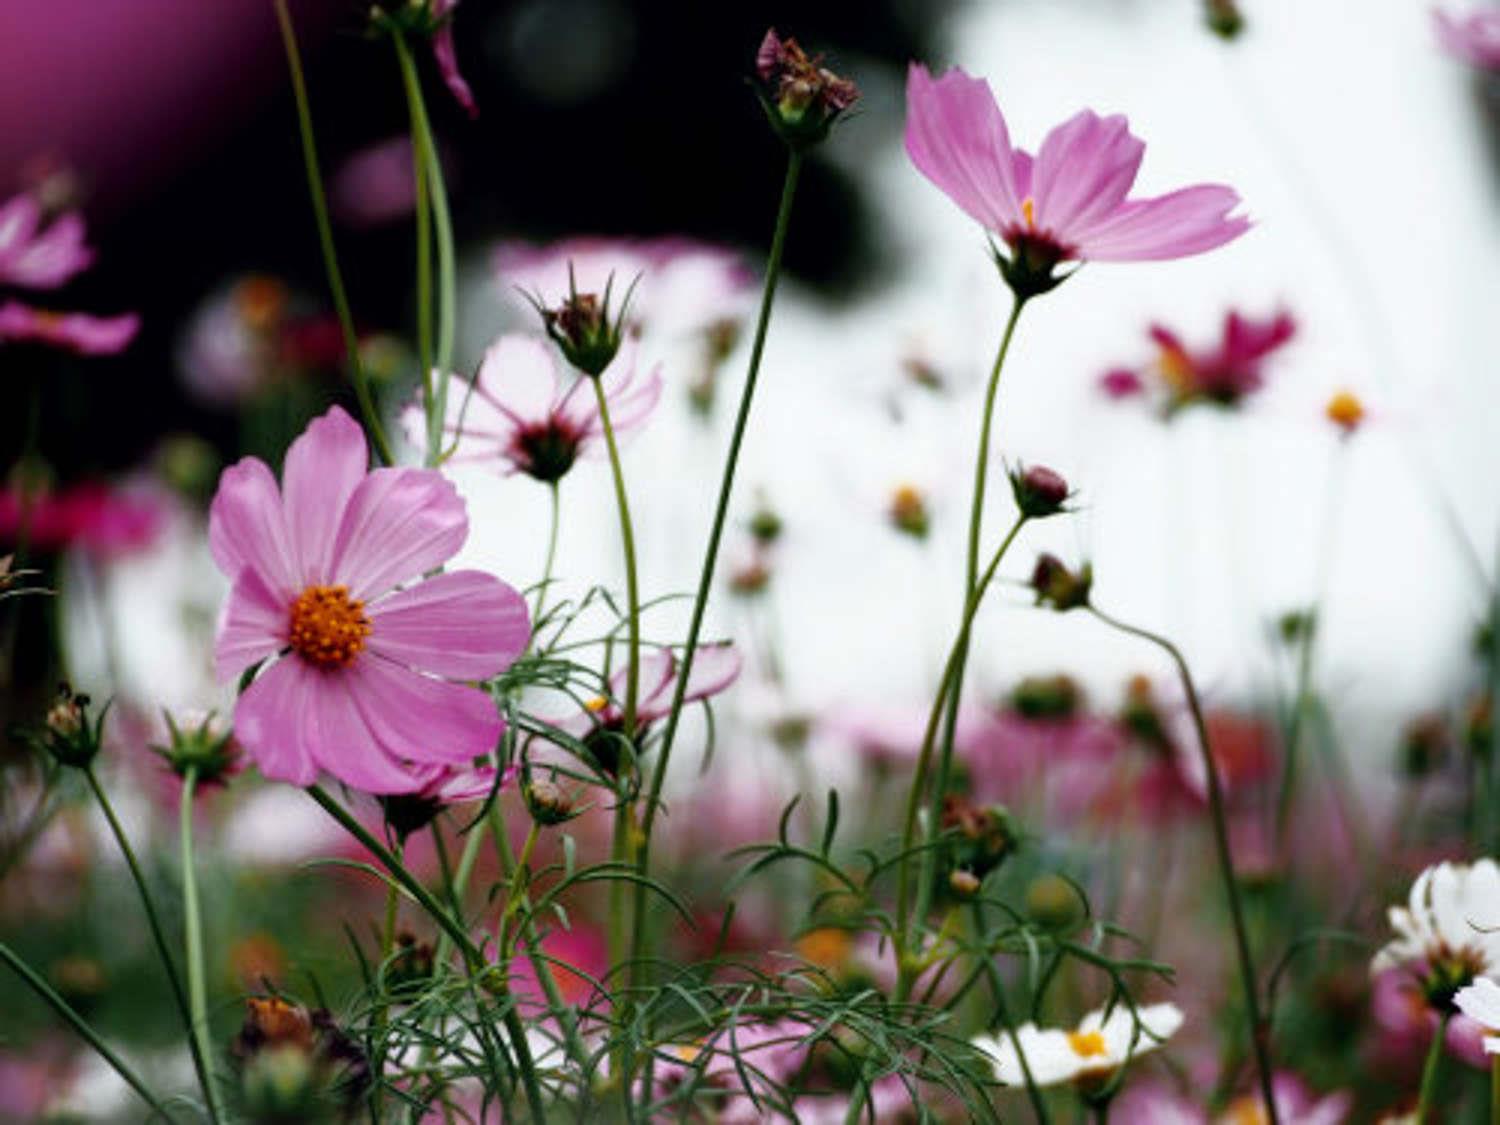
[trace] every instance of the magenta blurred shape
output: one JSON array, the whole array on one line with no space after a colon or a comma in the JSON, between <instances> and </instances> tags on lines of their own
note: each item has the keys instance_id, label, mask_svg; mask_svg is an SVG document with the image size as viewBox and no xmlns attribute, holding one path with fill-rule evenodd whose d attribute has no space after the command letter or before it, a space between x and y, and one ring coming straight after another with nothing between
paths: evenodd
<instances>
[{"instance_id":1,"label":"magenta blurred shape","mask_svg":"<svg viewBox=\"0 0 1500 1125\"><path fill-rule=\"evenodd\" d=\"M1435 33L1440 45L1448 54L1476 68L1492 71L1500 71L1500 8L1474 11L1461 17L1435 8L1432 13Z\"/></svg>"},{"instance_id":2,"label":"magenta blurred shape","mask_svg":"<svg viewBox=\"0 0 1500 1125\"><path fill-rule=\"evenodd\" d=\"M126 349L140 328L140 318L132 313L109 317L98 317L85 313L44 310L15 301L0 303L0 343L34 343L92 356L115 354Z\"/></svg>"},{"instance_id":3,"label":"magenta blurred shape","mask_svg":"<svg viewBox=\"0 0 1500 1125\"><path fill-rule=\"evenodd\" d=\"M58 287L89 266L95 254L84 244L85 228L82 216L70 211L47 222L40 203L32 195L22 193L0 205L0 283L26 288L45 289Z\"/></svg>"}]
</instances>

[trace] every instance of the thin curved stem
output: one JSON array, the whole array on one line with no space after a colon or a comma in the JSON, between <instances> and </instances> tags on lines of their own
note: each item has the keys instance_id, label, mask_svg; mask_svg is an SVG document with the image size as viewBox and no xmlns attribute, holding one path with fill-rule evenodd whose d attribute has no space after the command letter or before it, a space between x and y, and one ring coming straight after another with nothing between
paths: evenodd
<instances>
[{"instance_id":1,"label":"thin curved stem","mask_svg":"<svg viewBox=\"0 0 1500 1125\"><path fill-rule=\"evenodd\" d=\"M601 425L607 448L620 523L627 588L628 661L625 697L623 701L623 733L628 740L635 734L639 687L640 631L640 602L633 526L616 438L609 411L607 398L600 378L590 378L596 397Z\"/></svg>"},{"instance_id":2,"label":"thin curved stem","mask_svg":"<svg viewBox=\"0 0 1500 1125\"><path fill-rule=\"evenodd\" d=\"M960 664L966 653L973 622L985 594L1008 550L1029 518L1022 513L1017 519L997 549L967 600L959 631L950 650L941 678L937 695L930 710L905 811L901 849L903 857L898 867L897 916L896 932L900 941L897 994L898 1002L908 997L915 977L904 963L910 942L909 927L919 922L922 915L911 913L909 906L909 853L913 845L922 793L930 770L939 722L944 712L944 705ZM935 849L928 849L929 856L923 860L925 871L929 862L935 862ZM935 839L937 827L935 822L929 826L929 839Z\"/></svg>"},{"instance_id":3,"label":"thin curved stem","mask_svg":"<svg viewBox=\"0 0 1500 1125\"><path fill-rule=\"evenodd\" d=\"M285 0L273 0L291 75L297 112L302 153L324 266L342 335L347 362L364 423L379 458L386 464L394 463L392 450L381 423L367 375L360 359L358 338L337 257L325 191L321 175L309 103L297 40Z\"/></svg>"},{"instance_id":4,"label":"thin curved stem","mask_svg":"<svg viewBox=\"0 0 1500 1125\"><path fill-rule=\"evenodd\" d=\"M421 370L422 399L427 429L426 465L436 465L441 458L442 416L437 412L433 362L432 293L433 282L432 259L432 191L427 150L431 142L415 63L401 31L392 30L391 39L397 56L411 124L413 155L413 179L415 190L417 354ZM446 385L446 368L435 382Z\"/></svg>"},{"instance_id":5,"label":"thin curved stem","mask_svg":"<svg viewBox=\"0 0 1500 1125\"><path fill-rule=\"evenodd\" d=\"M207 1061L193 1032L193 1017L166 935L136 856L91 765L82 771L104 814L138 890L151 933L183 1022L196 1075L212 1120L217 1123L220 1119L217 1106L211 1097Z\"/></svg>"},{"instance_id":6,"label":"thin curved stem","mask_svg":"<svg viewBox=\"0 0 1500 1125\"><path fill-rule=\"evenodd\" d=\"M186 960L192 1038L197 1042L196 1053L206 1061L211 1055L210 1034L207 1017L206 986L201 918L196 879L193 840L193 800L197 779L196 769L190 765L183 774L180 810L180 832ZM218 1090L211 1070L206 1070L205 1094L213 1117L217 1120L220 1114Z\"/></svg>"},{"instance_id":7,"label":"thin curved stem","mask_svg":"<svg viewBox=\"0 0 1500 1125\"><path fill-rule=\"evenodd\" d=\"M762 296L744 384L722 474L720 488L673 695L642 816L638 848L638 868L641 878L636 882L632 941L633 961L643 954L645 912L643 908L653 829L695 659L742 446L761 367L803 156L793 149L789 155L768 258Z\"/></svg>"},{"instance_id":8,"label":"thin curved stem","mask_svg":"<svg viewBox=\"0 0 1500 1125\"><path fill-rule=\"evenodd\" d=\"M1429 1048L1423 1068L1418 1102L1414 1116L1417 1125L1426 1125L1428 1114L1437 1085L1437 1080L1445 1044L1447 1028L1452 1015L1452 1011L1443 1011Z\"/></svg>"},{"instance_id":9,"label":"thin curved stem","mask_svg":"<svg viewBox=\"0 0 1500 1125\"><path fill-rule=\"evenodd\" d=\"M1091 605L1087 609L1101 622L1115 629L1151 643L1166 652L1176 666L1191 713L1205 773L1213 832L1221 876L1230 911L1252 1048L1256 1061L1261 1095L1268 1125L1279 1125L1273 1089L1272 1072L1267 1038L1269 1030L1260 1012L1259 991L1228 838L1227 822L1218 767L1211 749L1200 701L1190 670L1181 652L1170 640L1149 630L1122 622Z\"/></svg>"},{"instance_id":10,"label":"thin curved stem","mask_svg":"<svg viewBox=\"0 0 1500 1125\"><path fill-rule=\"evenodd\" d=\"M174 1120L159 1098L150 1090L130 1066L121 1059L77 1012L38 974L6 944L0 942L0 959L10 966L49 1006L83 1038L150 1107L164 1119L170 1122Z\"/></svg>"}]
</instances>

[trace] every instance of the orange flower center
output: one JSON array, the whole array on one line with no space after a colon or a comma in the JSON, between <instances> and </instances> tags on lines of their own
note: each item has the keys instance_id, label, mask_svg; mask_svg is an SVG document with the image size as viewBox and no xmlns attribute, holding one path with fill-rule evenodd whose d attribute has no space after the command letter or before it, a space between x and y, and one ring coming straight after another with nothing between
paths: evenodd
<instances>
[{"instance_id":1,"label":"orange flower center","mask_svg":"<svg viewBox=\"0 0 1500 1125\"><path fill-rule=\"evenodd\" d=\"M364 647L372 628L361 601L351 599L346 586L309 586L298 597L290 610L290 645L297 653L310 662L324 668L344 667L350 664Z\"/></svg>"},{"instance_id":2,"label":"orange flower center","mask_svg":"<svg viewBox=\"0 0 1500 1125\"><path fill-rule=\"evenodd\" d=\"M1326 407L1326 414L1329 420L1346 432L1351 432L1359 426L1365 414L1363 405L1357 396L1346 390L1337 393L1329 401Z\"/></svg>"},{"instance_id":3,"label":"orange flower center","mask_svg":"<svg viewBox=\"0 0 1500 1125\"><path fill-rule=\"evenodd\" d=\"M1088 1058L1107 1055L1108 1049L1101 1031L1092 1030L1087 1032L1075 1031L1067 1033L1068 1042L1075 1054L1082 1058Z\"/></svg>"},{"instance_id":4,"label":"orange flower center","mask_svg":"<svg viewBox=\"0 0 1500 1125\"><path fill-rule=\"evenodd\" d=\"M1035 229L1035 208L1034 199L1028 196L1021 205L1026 224L1029 229Z\"/></svg>"}]
</instances>

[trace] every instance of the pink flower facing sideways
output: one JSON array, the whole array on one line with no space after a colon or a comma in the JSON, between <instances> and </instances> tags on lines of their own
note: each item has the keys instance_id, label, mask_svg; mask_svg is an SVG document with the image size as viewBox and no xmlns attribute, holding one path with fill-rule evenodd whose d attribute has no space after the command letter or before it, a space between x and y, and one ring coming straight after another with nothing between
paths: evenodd
<instances>
[{"instance_id":1,"label":"pink flower facing sideways","mask_svg":"<svg viewBox=\"0 0 1500 1125\"><path fill-rule=\"evenodd\" d=\"M1153 198L1128 200L1146 145L1130 133L1124 116L1101 117L1085 109L1048 133L1035 157L1011 144L1006 122L987 83L955 68L934 81L924 65L912 64L908 75L906 149L915 166L975 220L1009 244L1014 256L1001 264L1012 287L1025 297L1048 290L1059 281L1051 271L1061 261L1165 260L1197 254L1225 244L1248 230L1250 220L1229 214L1241 203L1238 193L1225 185L1199 184Z\"/></svg>"},{"instance_id":2,"label":"pink flower facing sideways","mask_svg":"<svg viewBox=\"0 0 1500 1125\"><path fill-rule=\"evenodd\" d=\"M243 692L235 708L235 735L266 776L300 785L312 784L321 770L358 789L379 794L416 792L433 781L437 767L465 765L494 748L504 725L488 695L461 682L491 678L521 654L530 634L526 603L516 591L488 574L457 570L422 579L456 553L468 535L466 511L453 486L433 469L368 468L368 448L361 428L336 407L312 423L287 451L280 490L264 461L247 457L224 472L210 511L209 549L233 584L215 642L216 675L225 683L262 661L272 661Z\"/></svg>"},{"instance_id":3,"label":"pink flower facing sideways","mask_svg":"<svg viewBox=\"0 0 1500 1125\"><path fill-rule=\"evenodd\" d=\"M508 474L522 473L549 484L562 478L579 457L604 453L603 430L595 394L587 378L563 368L555 347L532 335L504 334L487 350L471 389L469 378L451 374L444 431L446 443L458 439L452 461L485 464ZM617 437L645 425L661 394L659 370L637 379L634 344L627 341L600 377ZM419 404L403 413L403 426L413 444L425 443L425 420Z\"/></svg>"},{"instance_id":4,"label":"pink flower facing sideways","mask_svg":"<svg viewBox=\"0 0 1500 1125\"><path fill-rule=\"evenodd\" d=\"M1219 339L1211 347L1190 349L1177 333L1159 324L1150 325L1149 336L1159 350L1153 369L1166 396L1161 409L1166 416L1195 403L1208 403L1225 407L1235 407L1265 386L1264 363L1292 339L1298 329L1294 317L1282 310L1263 318L1253 318L1231 309L1225 314ZM1116 399L1147 391L1145 378L1118 368L1101 377L1101 386L1107 396ZM1131 375L1135 382L1129 391L1125 390L1121 375Z\"/></svg>"}]
</instances>

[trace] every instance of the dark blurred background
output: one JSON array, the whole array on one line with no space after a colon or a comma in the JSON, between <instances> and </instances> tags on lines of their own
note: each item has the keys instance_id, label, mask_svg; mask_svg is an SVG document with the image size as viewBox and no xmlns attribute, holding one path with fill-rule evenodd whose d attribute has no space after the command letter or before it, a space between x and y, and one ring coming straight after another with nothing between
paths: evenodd
<instances>
[{"instance_id":1,"label":"dark blurred background","mask_svg":"<svg viewBox=\"0 0 1500 1125\"><path fill-rule=\"evenodd\" d=\"M194 404L182 391L173 355L184 322L207 293L236 273L272 274L326 303L326 292L299 153L293 99L270 0L58 0L43 7L8 4L0 13L0 185L5 194L50 178L75 190L100 253L97 266L43 304L108 313L135 310L144 318L140 338L119 358L73 359L9 349L9 365L42 377L46 458L68 476L138 464L163 433L191 429L232 452L234 418ZM764 252L784 160L745 81L768 23L819 51L877 94L846 132L860 146L894 137L896 94L907 59L933 53L929 36L945 6L919 0L673 3L637 0L462 0L454 21L458 57L481 110L472 121L446 93L424 44L417 46L429 107L449 171L459 248L505 237L543 239L570 234L684 234ZM406 113L393 51L363 34L365 5L352 0L293 0L326 175L357 151L405 131ZM805 176L788 264L793 274L837 296L877 284L882 274L860 189L834 163L818 160ZM414 243L409 220L336 232L360 329L407 331ZM24 411L15 396L0 425L7 460L20 448ZM56 378L59 362L79 365L72 377Z\"/></svg>"}]
</instances>

